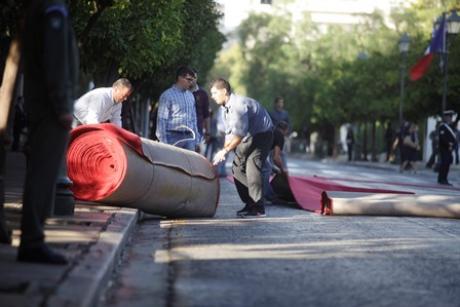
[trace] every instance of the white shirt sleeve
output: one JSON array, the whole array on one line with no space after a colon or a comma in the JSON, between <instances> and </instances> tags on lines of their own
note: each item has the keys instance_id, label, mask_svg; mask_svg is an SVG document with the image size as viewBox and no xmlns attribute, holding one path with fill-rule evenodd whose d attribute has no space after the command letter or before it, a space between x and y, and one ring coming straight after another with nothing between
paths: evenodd
<instances>
[{"instance_id":1,"label":"white shirt sleeve","mask_svg":"<svg viewBox=\"0 0 460 307\"><path fill-rule=\"evenodd\" d=\"M83 120L84 125L85 124L97 124L102 122L102 115L104 103L105 103L104 100L99 97L96 96L91 100L87 103L87 113Z\"/></svg>"}]
</instances>

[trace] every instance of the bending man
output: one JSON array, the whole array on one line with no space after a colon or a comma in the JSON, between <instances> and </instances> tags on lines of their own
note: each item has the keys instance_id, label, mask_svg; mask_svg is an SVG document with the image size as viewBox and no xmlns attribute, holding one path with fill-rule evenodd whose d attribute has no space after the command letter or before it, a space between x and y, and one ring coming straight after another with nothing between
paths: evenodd
<instances>
[{"instance_id":1,"label":"bending man","mask_svg":"<svg viewBox=\"0 0 460 307\"><path fill-rule=\"evenodd\" d=\"M265 216L265 212L263 192L263 180L261 171L267 157L271 149L273 138L273 124L267 111L254 99L233 94L229 82L224 79L217 79L212 83L211 94L216 103L224 108L224 117L226 132L226 140L223 149L217 152L213 160L214 166L224 160L229 151L235 151L235 156L232 169L236 187L239 195L241 199L245 204L244 208L238 211L237 215L241 217L261 217Z\"/></svg>"},{"instance_id":2,"label":"bending man","mask_svg":"<svg viewBox=\"0 0 460 307\"><path fill-rule=\"evenodd\" d=\"M95 124L109 122L121 127L122 127L121 115L122 103L132 94L132 86L129 80L122 77L113 83L112 87L94 89L84 95L77 100L74 106L74 116L76 120L76 125L89 124Z\"/></svg>"}]
</instances>

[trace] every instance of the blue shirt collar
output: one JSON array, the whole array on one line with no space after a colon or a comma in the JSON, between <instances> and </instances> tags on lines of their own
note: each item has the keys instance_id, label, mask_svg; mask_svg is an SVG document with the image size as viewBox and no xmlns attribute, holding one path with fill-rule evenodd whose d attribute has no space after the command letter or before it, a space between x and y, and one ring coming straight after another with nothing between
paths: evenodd
<instances>
[{"instance_id":1,"label":"blue shirt collar","mask_svg":"<svg viewBox=\"0 0 460 307\"><path fill-rule=\"evenodd\" d=\"M176 90L176 91L183 92L181 93L188 91L187 89L183 89L176 84L173 84L172 88Z\"/></svg>"},{"instance_id":2,"label":"blue shirt collar","mask_svg":"<svg viewBox=\"0 0 460 307\"><path fill-rule=\"evenodd\" d=\"M234 97L236 97L232 92L228 100L223 106L225 109L227 113L228 113L232 106L234 98L235 100L236 98Z\"/></svg>"}]
</instances>

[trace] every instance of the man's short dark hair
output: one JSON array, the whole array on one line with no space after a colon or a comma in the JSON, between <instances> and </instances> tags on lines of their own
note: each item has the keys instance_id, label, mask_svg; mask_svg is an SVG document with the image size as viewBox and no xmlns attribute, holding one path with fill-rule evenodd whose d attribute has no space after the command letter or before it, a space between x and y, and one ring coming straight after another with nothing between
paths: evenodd
<instances>
[{"instance_id":1,"label":"man's short dark hair","mask_svg":"<svg viewBox=\"0 0 460 307\"><path fill-rule=\"evenodd\" d=\"M178 68L176 72L176 79L177 81L179 77L184 77L188 75L193 76L191 77L196 77L196 75L194 71L190 68L186 66L182 66Z\"/></svg>"},{"instance_id":2,"label":"man's short dark hair","mask_svg":"<svg viewBox=\"0 0 460 307\"><path fill-rule=\"evenodd\" d=\"M121 86L127 88L131 90L132 89L132 85L130 81L128 79L124 78L120 78L114 82L112 86L115 87L119 87Z\"/></svg>"},{"instance_id":3,"label":"man's short dark hair","mask_svg":"<svg viewBox=\"0 0 460 307\"><path fill-rule=\"evenodd\" d=\"M226 80L222 78L218 78L214 80L213 80L211 84L211 87L215 87L218 89L226 89L228 94L232 93L232 90L229 82Z\"/></svg>"},{"instance_id":4,"label":"man's short dark hair","mask_svg":"<svg viewBox=\"0 0 460 307\"><path fill-rule=\"evenodd\" d=\"M281 121L277 123L276 128L285 131L283 130L287 130L289 127L288 123L284 121Z\"/></svg>"}]
</instances>

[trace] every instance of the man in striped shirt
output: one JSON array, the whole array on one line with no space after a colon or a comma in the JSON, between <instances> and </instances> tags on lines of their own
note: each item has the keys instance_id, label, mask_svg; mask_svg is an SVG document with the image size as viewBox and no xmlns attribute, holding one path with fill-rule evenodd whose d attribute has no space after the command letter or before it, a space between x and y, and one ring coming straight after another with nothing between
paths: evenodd
<instances>
[{"instance_id":1,"label":"man in striped shirt","mask_svg":"<svg viewBox=\"0 0 460 307\"><path fill-rule=\"evenodd\" d=\"M176 82L160 96L158 111L156 135L160 142L165 143L189 150L195 150L201 137L197 130L197 120L194 96L189 89L191 84L196 78L194 71L187 67L180 67L176 73Z\"/></svg>"}]
</instances>

